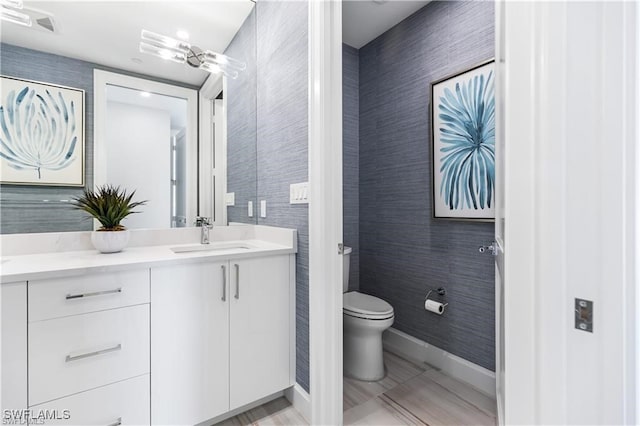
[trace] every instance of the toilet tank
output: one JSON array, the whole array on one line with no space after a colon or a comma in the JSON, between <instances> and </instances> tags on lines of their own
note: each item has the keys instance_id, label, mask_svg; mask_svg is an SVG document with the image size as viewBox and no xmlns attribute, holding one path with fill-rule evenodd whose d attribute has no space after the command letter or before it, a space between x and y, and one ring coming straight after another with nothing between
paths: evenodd
<instances>
[{"instance_id":1,"label":"toilet tank","mask_svg":"<svg viewBox=\"0 0 640 426\"><path fill-rule=\"evenodd\" d=\"M345 245L344 249L343 258L343 293L348 292L349 275L350 255L352 251L352 247L346 247Z\"/></svg>"}]
</instances>

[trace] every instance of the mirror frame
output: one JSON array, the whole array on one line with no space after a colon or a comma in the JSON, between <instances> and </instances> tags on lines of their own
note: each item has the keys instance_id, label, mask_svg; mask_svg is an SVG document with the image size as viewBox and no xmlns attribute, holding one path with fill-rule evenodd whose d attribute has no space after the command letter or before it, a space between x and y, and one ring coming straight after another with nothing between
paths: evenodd
<instances>
[{"instance_id":1,"label":"mirror frame","mask_svg":"<svg viewBox=\"0 0 640 426\"><path fill-rule=\"evenodd\" d=\"M187 101L187 135L186 139L188 148L187 159L186 207L187 227L194 226L196 217L198 213L198 91L191 89L116 73L94 69L94 155L93 160L94 188L107 183L106 172L106 139L107 85L113 85L173 97L182 98ZM94 230L98 223L94 220Z\"/></svg>"}]
</instances>

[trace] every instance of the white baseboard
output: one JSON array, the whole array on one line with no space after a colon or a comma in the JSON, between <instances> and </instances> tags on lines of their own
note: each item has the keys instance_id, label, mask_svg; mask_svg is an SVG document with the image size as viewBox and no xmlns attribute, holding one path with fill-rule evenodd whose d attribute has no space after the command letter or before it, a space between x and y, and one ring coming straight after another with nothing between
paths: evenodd
<instances>
[{"instance_id":1,"label":"white baseboard","mask_svg":"<svg viewBox=\"0 0 640 426\"><path fill-rule=\"evenodd\" d=\"M441 370L448 375L473 386L487 395L495 399L496 395L495 377L495 373L425 342L393 328L389 328L383 335L383 344L385 349L411 360L421 362L425 362Z\"/></svg>"},{"instance_id":2,"label":"white baseboard","mask_svg":"<svg viewBox=\"0 0 640 426\"><path fill-rule=\"evenodd\" d=\"M311 405L310 396L301 386L296 383L295 385L285 390L284 393L285 396L296 410L302 415L309 424L311 424L310 420L311 418Z\"/></svg>"}]
</instances>

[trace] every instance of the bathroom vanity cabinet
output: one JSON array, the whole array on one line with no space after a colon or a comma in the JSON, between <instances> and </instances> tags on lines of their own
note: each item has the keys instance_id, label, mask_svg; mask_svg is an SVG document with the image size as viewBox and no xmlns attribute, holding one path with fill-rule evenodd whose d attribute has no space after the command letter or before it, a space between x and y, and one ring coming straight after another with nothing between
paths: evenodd
<instances>
[{"instance_id":1,"label":"bathroom vanity cabinet","mask_svg":"<svg viewBox=\"0 0 640 426\"><path fill-rule=\"evenodd\" d=\"M267 257L165 267L151 268L152 332L152 387L152 423L157 424L194 424L202 422L282 390L293 385L291 352L293 319L291 279L293 255L267 256Z\"/></svg>"},{"instance_id":2,"label":"bathroom vanity cabinet","mask_svg":"<svg viewBox=\"0 0 640 426\"><path fill-rule=\"evenodd\" d=\"M24 281L2 282L2 410L28 410L31 416L45 412L57 418L45 420L45 424L122 425L133 424L199 424L291 387L295 380L295 247L256 245L255 251L236 256L227 253L206 256L166 254L159 260L110 265L88 268L62 268L51 273L28 272ZM114 263L118 257L97 257Z\"/></svg>"}]
</instances>

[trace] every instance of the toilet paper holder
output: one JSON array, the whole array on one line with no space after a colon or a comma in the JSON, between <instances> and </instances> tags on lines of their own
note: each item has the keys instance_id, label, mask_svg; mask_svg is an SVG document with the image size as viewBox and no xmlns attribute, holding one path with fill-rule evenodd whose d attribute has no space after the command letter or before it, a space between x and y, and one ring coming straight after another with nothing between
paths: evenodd
<instances>
[{"instance_id":1,"label":"toilet paper holder","mask_svg":"<svg viewBox=\"0 0 640 426\"><path fill-rule=\"evenodd\" d=\"M446 295L446 291L444 287L440 287L436 289L430 289L425 298L425 303L428 299L429 301L429 296L430 296L432 292L436 292L437 294L441 296L445 296ZM443 308L449 305L447 304L449 303L444 303L443 306Z\"/></svg>"}]
</instances>

